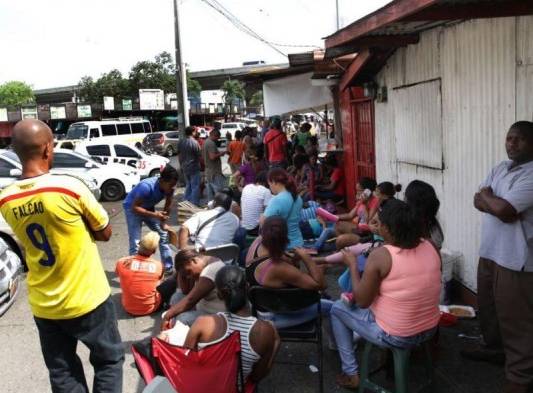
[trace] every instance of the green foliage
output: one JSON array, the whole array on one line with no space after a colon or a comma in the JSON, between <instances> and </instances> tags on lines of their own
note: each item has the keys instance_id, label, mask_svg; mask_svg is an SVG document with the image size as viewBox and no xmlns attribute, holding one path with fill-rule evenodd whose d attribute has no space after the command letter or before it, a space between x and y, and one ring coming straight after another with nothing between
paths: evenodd
<instances>
[{"instance_id":1,"label":"green foliage","mask_svg":"<svg viewBox=\"0 0 533 393\"><path fill-rule=\"evenodd\" d=\"M0 86L0 105L5 106L18 106L34 102L35 98L31 86L23 82L19 81L9 81Z\"/></svg>"},{"instance_id":2,"label":"green foliage","mask_svg":"<svg viewBox=\"0 0 533 393\"><path fill-rule=\"evenodd\" d=\"M252 96L250 100L250 105L254 107L259 107L263 105L263 94L262 90L258 90L260 91L256 91Z\"/></svg>"},{"instance_id":3,"label":"green foliage","mask_svg":"<svg viewBox=\"0 0 533 393\"><path fill-rule=\"evenodd\" d=\"M88 102L102 102L104 96L111 96L119 98L128 97L131 95L130 81L124 78L119 70L114 69L109 72L103 74L99 79L95 81L89 76L83 76L78 85L80 90L81 97Z\"/></svg>"},{"instance_id":4,"label":"green foliage","mask_svg":"<svg viewBox=\"0 0 533 393\"><path fill-rule=\"evenodd\" d=\"M223 99L227 108L229 107L231 113L233 103L237 99L245 100L245 94L244 83L237 80L226 80L223 84L220 89L224 92Z\"/></svg>"},{"instance_id":5,"label":"green foliage","mask_svg":"<svg viewBox=\"0 0 533 393\"><path fill-rule=\"evenodd\" d=\"M188 95L191 96L199 97L202 90L202 86L201 85L198 81L191 78L189 73L187 70L186 74L187 82L187 87Z\"/></svg>"},{"instance_id":6,"label":"green foliage","mask_svg":"<svg viewBox=\"0 0 533 393\"><path fill-rule=\"evenodd\" d=\"M104 96L111 96L119 98L124 97L137 97L139 89L160 89L168 93L176 91L176 68L172 55L167 52L163 52L155 56L154 60L146 60L137 62L130 71L127 79L123 77L119 70L115 69L101 76L98 80L94 81L92 77L88 76L82 77L79 83L80 94L84 99L90 102L101 102ZM187 89L190 96L199 96L202 88L199 82L190 78L187 72Z\"/></svg>"}]
</instances>

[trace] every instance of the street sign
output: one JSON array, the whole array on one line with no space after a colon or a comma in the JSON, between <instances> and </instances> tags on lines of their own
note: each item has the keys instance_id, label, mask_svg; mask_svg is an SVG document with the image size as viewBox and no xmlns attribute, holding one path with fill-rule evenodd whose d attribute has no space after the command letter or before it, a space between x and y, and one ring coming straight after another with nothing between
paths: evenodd
<instances>
[{"instance_id":1,"label":"street sign","mask_svg":"<svg viewBox=\"0 0 533 393\"><path fill-rule=\"evenodd\" d=\"M114 110L114 97L110 96L105 96L103 97L104 105L104 110L110 110L108 111Z\"/></svg>"},{"instance_id":2,"label":"street sign","mask_svg":"<svg viewBox=\"0 0 533 393\"><path fill-rule=\"evenodd\" d=\"M66 111L65 106L50 106L50 118L53 119L65 119L66 117Z\"/></svg>"},{"instance_id":3,"label":"street sign","mask_svg":"<svg viewBox=\"0 0 533 393\"><path fill-rule=\"evenodd\" d=\"M157 89L139 89L139 93L140 107L141 110L164 110L164 94L163 90Z\"/></svg>"},{"instance_id":4,"label":"street sign","mask_svg":"<svg viewBox=\"0 0 533 393\"><path fill-rule=\"evenodd\" d=\"M92 117L91 105L78 105L77 108L77 113L79 118L90 117Z\"/></svg>"},{"instance_id":5,"label":"street sign","mask_svg":"<svg viewBox=\"0 0 533 393\"><path fill-rule=\"evenodd\" d=\"M131 111L132 109L132 100L130 99L123 99L122 102L122 110L127 111L125 110Z\"/></svg>"},{"instance_id":6,"label":"street sign","mask_svg":"<svg viewBox=\"0 0 533 393\"><path fill-rule=\"evenodd\" d=\"M21 108L21 119L38 119L37 111L37 107L28 107L24 108Z\"/></svg>"},{"instance_id":7,"label":"street sign","mask_svg":"<svg viewBox=\"0 0 533 393\"><path fill-rule=\"evenodd\" d=\"M7 108L0 108L0 122L6 122L8 121L8 117Z\"/></svg>"}]
</instances>

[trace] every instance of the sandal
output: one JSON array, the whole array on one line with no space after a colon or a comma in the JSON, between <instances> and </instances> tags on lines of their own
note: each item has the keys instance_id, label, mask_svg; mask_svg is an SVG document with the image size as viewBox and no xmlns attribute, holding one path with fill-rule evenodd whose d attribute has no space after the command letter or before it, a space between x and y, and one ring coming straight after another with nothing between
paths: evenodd
<instances>
[{"instance_id":1,"label":"sandal","mask_svg":"<svg viewBox=\"0 0 533 393\"><path fill-rule=\"evenodd\" d=\"M336 377L336 384L343 388L355 390L359 387L359 378L358 374L351 375L351 376L344 373L342 373Z\"/></svg>"}]
</instances>

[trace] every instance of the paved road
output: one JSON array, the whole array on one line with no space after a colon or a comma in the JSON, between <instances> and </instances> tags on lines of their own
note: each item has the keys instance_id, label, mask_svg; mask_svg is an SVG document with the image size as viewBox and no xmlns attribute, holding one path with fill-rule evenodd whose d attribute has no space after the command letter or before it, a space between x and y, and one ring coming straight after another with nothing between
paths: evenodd
<instances>
[{"instance_id":1,"label":"paved road","mask_svg":"<svg viewBox=\"0 0 533 393\"><path fill-rule=\"evenodd\" d=\"M0 320L0 393L46 393L50 391L47 373L40 351L38 336L27 301L25 281L23 282L19 297L13 306ZM125 219L120 202L103 204L111 216L111 223L113 227L113 238L107 243L99 243L99 248L105 270L112 288L112 296L118 312L119 327L127 353L124 368L124 393L141 392L144 385L133 365L133 360L129 350L132 342L152 335L157 332L160 324L159 315L135 318L128 316L122 309L120 302L120 288L114 272L115 261L127 253L128 243ZM501 391L503 375L501 368L489 365L482 365L463 361L458 354L458 349L464 344L456 337L459 332L472 333L476 328L474 323L463 323L456 327L441 330L440 347L436 372L437 382L431 392L461 393L480 392L489 393ZM316 347L311 344L283 344L270 377L261 384L261 392L301 393L316 392L316 374L308 366L316 364ZM340 367L337 353L324 349L325 392L336 392L344 390L335 387L334 378ZM92 381L92 368L88 360L88 352L84 346L80 344L78 351L84 365L88 381ZM342 268L336 267L327 274L331 294L337 295L335 280ZM415 384L420 380L420 366L414 368L411 377ZM297 361L304 364L299 366L288 366L278 362ZM380 376L378 380L384 381L384 377Z\"/></svg>"}]
</instances>

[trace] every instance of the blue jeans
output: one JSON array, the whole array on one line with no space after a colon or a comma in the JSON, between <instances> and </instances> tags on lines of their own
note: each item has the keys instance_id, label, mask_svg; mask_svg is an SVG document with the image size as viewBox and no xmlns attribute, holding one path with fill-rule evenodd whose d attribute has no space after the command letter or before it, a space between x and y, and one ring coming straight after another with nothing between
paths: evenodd
<instances>
[{"instance_id":1,"label":"blue jeans","mask_svg":"<svg viewBox=\"0 0 533 393\"><path fill-rule=\"evenodd\" d=\"M191 174L184 173L185 180L186 184L184 199L198 206L200 202L200 186L201 176L199 172Z\"/></svg>"},{"instance_id":2,"label":"blue jeans","mask_svg":"<svg viewBox=\"0 0 533 393\"><path fill-rule=\"evenodd\" d=\"M168 233L162 229L160 220L141 216L134 213L129 209L125 209L125 213L128 233L129 241L129 255L135 255L138 250L138 246L141 236L142 224L145 223L149 229L158 233L160 237L159 245L159 249L164 267L168 268L173 266L173 259L171 250L168 241Z\"/></svg>"},{"instance_id":3,"label":"blue jeans","mask_svg":"<svg viewBox=\"0 0 533 393\"><path fill-rule=\"evenodd\" d=\"M354 347L353 336L354 332L366 340L381 347L392 348L390 347L405 348L410 348L428 340L435 334L436 327L429 330L410 337L402 337L390 335L381 329L375 320L374 315L370 309L363 309L354 305L350 306L345 305L342 301L336 301L332 307L330 317L333 332L341 360L343 372L348 375L354 375L358 373L358 365L355 354L356 342Z\"/></svg>"},{"instance_id":4,"label":"blue jeans","mask_svg":"<svg viewBox=\"0 0 533 393\"><path fill-rule=\"evenodd\" d=\"M206 175L206 179L207 199L208 201L212 201L214 199L214 195L221 190L227 186L226 177L221 174L215 174L215 175L208 177Z\"/></svg>"},{"instance_id":5,"label":"blue jeans","mask_svg":"<svg viewBox=\"0 0 533 393\"><path fill-rule=\"evenodd\" d=\"M196 319L200 316L206 315L206 313L198 310L197 311L195 307L187 311L185 311L178 315L173 319L173 323L179 321L184 324L188 326L192 326ZM186 297L186 296L179 288L172 296L170 300L170 306L174 305L178 303Z\"/></svg>"},{"instance_id":6,"label":"blue jeans","mask_svg":"<svg viewBox=\"0 0 533 393\"><path fill-rule=\"evenodd\" d=\"M313 246L313 248L319 251L321 250L327 240L335 234L335 230L334 227L328 227L324 229L319 237L315 242Z\"/></svg>"},{"instance_id":7,"label":"blue jeans","mask_svg":"<svg viewBox=\"0 0 533 393\"><path fill-rule=\"evenodd\" d=\"M272 322L276 328L281 329L299 325L309 321L317 317L317 305L314 304L306 308L290 313L280 313L258 312L259 319ZM326 317L330 315L331 309L334 303L331 300L323 299L321 301L321 310L322 316Z\"/></svg>"}]
</instances>

